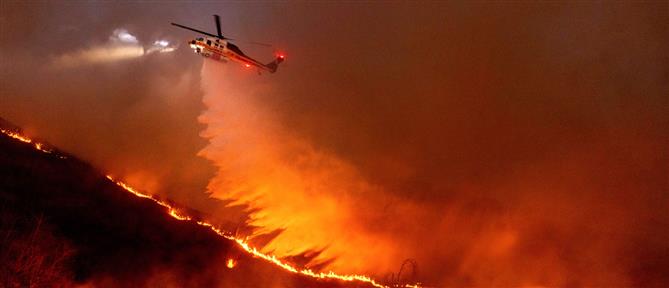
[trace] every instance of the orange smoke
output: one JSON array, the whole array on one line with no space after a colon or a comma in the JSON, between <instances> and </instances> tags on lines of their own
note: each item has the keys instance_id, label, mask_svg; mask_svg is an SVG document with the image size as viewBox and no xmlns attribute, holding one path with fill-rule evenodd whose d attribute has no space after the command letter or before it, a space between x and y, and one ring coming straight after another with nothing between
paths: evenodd
<instances>
[{"instance_id":1,"label":"orange smoke","mask_svg":"<svg viewBox=\"0 0 669 288\"><path fill-rule=\"evenodd\" d=\"M192 221L201 226L207 227L220 236L235 242L245 251L250 254L273 264L289 272L300 274L310 277L324 279L334 279L344 281L356 281L366 283L372 286L380 288L389 288L392 286L386 286L367 276L354 274L348 275L336 273L332 271L326 272L316 272L311 269L297 267L290 263L284 261L275 255L262 252L248 243L247 239L237 237L231 233L223 230L208 222L201 220L196 220L171 204L154 196L141 192L125 183L115 179L111 175L105 177L128 192L133 194L138 197L148 199L165 208L170 216L181 221ZM0 129L0 132L19 141L30 144L36 149L44 153L53 154L52 150L44 148L45 144L33 140L19 133L10 130ZM226 267L230 269L236 267L236 262L233 258L226 261ZM408 284L402 285L394 285L391 287L411 287L416 288L420 285ZM62 159L67 158L57 153L55 155Z\"/></svg>"},{"instance_id":2,"label":"orange smoke","mask_svg":"<svg viewBox=\"0 0 669 288\"><path fill-rule=\"evenodd\" d=\"M317 250L323 250L310 264L328 263L327 268L346 273L385 273L396 268L407 255L401 255L402 248L388 238L372 233L367 221L358 221L362 217L368 219L381 218L376 213L393 200L389 196L381 197L380 189L365 181L352 165L334 155L318 149L280 124L278 117L263 105L263 97L273 97L268 83L275 79L242 72L235 68L205 61L202 74L204 102L208 109L199 120L208 125L203 134L211 142L200 154L210 160L218 167L218 172L209 184L209 190L214 197L233 201L237 204L247 205L251 213L251 224L262 228L253 236L282 231L263 248L281 257ZM362 195L366 198L378 194L378 202L363 201Z\"/></svg>"},{"instance_id":3,"label":"orange smoke","mask_svg":"<svg viewBox=\"0 0 669 288\"><path fill-rule=\"evenodd\" d=\"M236 242L242 249L256 257L260 258L286 270L293 273L297 273L315 278L328 279L335 279L345 281L358 281L367 283L375 287L383 288L389 287L378 283L374 280L367 276L361 275L342 275L331 271L327 273L319 272L315 272L310 269L300 269L287 262L282 261L274 255L264 253L249 244L246 239L239 238L228 232L222 230L210 223L199 220L196 224L209 228L214 232L227 239ZM183 221L191 221L195 219L185 214L170 204L155 197L138 191L125 183L117 180L107 174L108 179L129 192L139 197L149 199L166 208L169 215L178 220ZM233 259L228 259L225 265L229 268L233 268L236 264ZM406 285L406 287L419 287L415 285Z\"/></svg>"}]
</instances>

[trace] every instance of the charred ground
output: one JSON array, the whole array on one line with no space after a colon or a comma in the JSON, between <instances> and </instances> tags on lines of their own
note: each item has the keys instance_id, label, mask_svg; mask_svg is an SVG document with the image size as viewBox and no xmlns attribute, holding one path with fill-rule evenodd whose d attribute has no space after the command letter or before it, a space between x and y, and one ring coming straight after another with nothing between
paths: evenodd
<instances>
[{"instance_id":1,"label":"charred ground","mask_svg":"<svg viewBox=\"0 0 669 288\"><path fill-rule=\"evenodd\" d=\"M356 284L311 279L287 272L246 254L233 242L222 238L208 229L189 221L179 221L167 215L164 208L147 199L140 198L123 190L87 163L61 152L42 153L30 145L0 134L0 247L0 286L11 287L77 286L81 284L110 287L145 287L158 285L172 287L355 287ZM234 259L237 265L232 269L226 267L227 259ZM0 118L0 124L6 129L10 124Z\"/></svg>"}]
</instances>

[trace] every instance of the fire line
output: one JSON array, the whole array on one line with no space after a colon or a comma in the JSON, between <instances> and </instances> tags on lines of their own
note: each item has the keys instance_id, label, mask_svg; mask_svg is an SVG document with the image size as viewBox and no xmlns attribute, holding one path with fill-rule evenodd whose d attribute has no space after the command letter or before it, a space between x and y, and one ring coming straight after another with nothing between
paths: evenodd
<instances>
[{"instance_id":1,"label":"fire line","mask_svg":"<svg viewBox=\"0 0 669 288\"><path fill-rule=\"evenodd\" d=\"M321 272L315 272L308 268L301 269L281 260L274 255L264 253L260 251L255 247L250 246L246 240L235 236L231 233L222 230L210 223L203 221L195 220L190 216L183 214L170 204L151 195L142 193L123 182L115 179L111 175L106 175L106 178L118 186L140 198L146 198L167 209L167 213L174 218L181 221L193 221L200 226L207 227L212 231L222 237L235 242L241 248L248 253L254 256L262 259L292 273L300 274L319 279L334 279L344 281L357 281L369 284L375 287L382 288L400 287L413 288L419 288L421 284L406 284L398 286L395 285L391 286L384 285L377 282L369 276L361 275L342 275L331 271L327 273ZM44 153L53 154L53 150L47 149L43 143L37 142L18 133L0 128L0 132L19 141L30 144L35 149ZM227 263L227 267L231 268L235 265L234 260L229 259ZM55 154L62 159L67 157Z\"/></svg>"},{"instance_id":2,"label":"fire line","mask_svg":"<svg viewBox=\"0 0 669 288\"><path fill-rule=\"evenodd\" d=\"M25 143L32 144L33 144L34 148L42 152L47 153L52 153L52 151L48 149L44 148L44 144L37 142L33 141L33 140L13 131L2 129L0 129L1 132L6 135L10 137Z\"/></svg>"}]
</instances>

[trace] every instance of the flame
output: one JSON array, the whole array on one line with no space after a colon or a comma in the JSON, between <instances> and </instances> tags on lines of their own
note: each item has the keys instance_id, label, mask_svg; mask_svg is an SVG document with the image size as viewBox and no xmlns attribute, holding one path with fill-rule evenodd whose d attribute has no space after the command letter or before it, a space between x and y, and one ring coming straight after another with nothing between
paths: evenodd
<instances>
[{"instance_id":1,"label":"flame","mask_svg":"<svg viewBox=\"0 0 669 288\"><path fill-rule=\"evenodd\" d=\"M235 267L236 265L236 264L235 260L230 258L230 259L227 260L226 265L227 267L231 269Z\"/></svg>"},{"instance_id":2,"label":"flame","mask_svg":"<svg viewBox=\"0 0 669 288\"><path fill-rule=\"evenodd\" d=\"M358 281L367 283L375 287L384 288L389 288L389 286L380 284L368 276L362 275L341 275L331 271L326 273L322 272L315 272L310 269L301 269L279 259L275 255L265 254L255 247L251 246L245 239L235 237L232 233L224 231L207 222L198 220L194 222L201 226L207 227L219 235L227 239L235 242L245 251L255 256L282 268L287 271L321 279L335 279L345 281ZM125 190L139 197L149 199L166 208L169 215L176 219L183 221L191 221L193 218L180 212L168 203L152 196L138 191L121 181L116 180L111 176L107 174L107 178ZM230 268L230 262L235 260L229 259L226 265Z\"/></svg>"},{"instance_id":3,"label":"flame","mask_svg":"<svg viewBox=\"0 0 669 288\"><path fill-rule=\"evenodd\" d=\"M292 273L300 274L319 279L332 279L344 281L356 281L366 283L375 287L382 288L400 287L413 288L419 288L421 284L406 284L398 286L389 286L381 284L377 282L369 276L352 274L353 275L346 275L338 274L332 271L326 273L322 272L316 272L307 268L301 269L281 260L274 255L264 253L255 247L251 246L245 239L239 238L230 232L224 231L210 223L200 220L196 220L180 211L175 207L170 204L151 195L142 193L123 182L115 179L110 175L106 175L107 180L108 179L126 191L133 194L138 197L151 200L157 204L166 208L169 215L178 220L183 221L192 221L201 226L209 228L212 231L222 237L235 242L242 249L255 257L260 258ZM0 129L1 133L25 143L31 144L36 149L45 153L52 153L52 150L44 149L44 144L37 142L18 133L8 130ZM228 259L226 265L229 268L233 268L236 264L233 259Z\"/></svg>"},{"instance_id":4,"label":"flame","mask_svg":"<svg viewBox=\"0 0 669 288\"><path fill-rule=\"evenodd\" d=\"M342 154L334 147L310 138L285 125L280 106L266 105L267 97L275 92L271 80L253 79L235 69L228 69L205 61L200 75L205 109L199 117L199 122L207 126L199 135L209 142L197 155L211 162L216 171L207 186L207 192L214 198L246 207L249 225L257 228L250 232L249 240L258 237L263 240L262 251L287 259L294 255L309 253L306 265L318 265L325 271L331 270L346 274L360 274L383 275L395 268L400 260L417 256L403 245L406 239L395 234L405 228L404 224L424 213L417 201L405 201L378 183L362 170L364 165ZM411 170L402 163L397 162L402 169ZM269 239L262 235L273 235Z\"/></svg>"},{"instance_id":5,"label":"flame","mask_svg":"<svg viewBox=\"0 0 669 288\"><path fill-rule=\"evenodd\" d=\"M43 143L36 142L31 139L9 130L1 129L0 130L1 132L6 135L10 137L18 140L25 143L32 144L36 149L45 153L52 153L52 150L45 148Z\"/></svg>"}]
</instances>

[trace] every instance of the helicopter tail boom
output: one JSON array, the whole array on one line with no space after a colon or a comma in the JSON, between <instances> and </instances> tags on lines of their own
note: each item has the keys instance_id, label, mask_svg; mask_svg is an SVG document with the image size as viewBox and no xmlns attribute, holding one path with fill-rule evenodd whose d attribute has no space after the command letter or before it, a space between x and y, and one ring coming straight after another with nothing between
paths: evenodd
<instances>
[{"instance_id":1,"label":"helicopter tail boom","mask_svg":"<svg viewBox=\"0 0 669 288\"><path fill-rule=\"evenodd\" d=\"M275 60L265 65L269 70L272 73L276 72L277 69L279 64L283 62L285 57L283 55L279 55Z\"/></svg>"}]
</instances>

